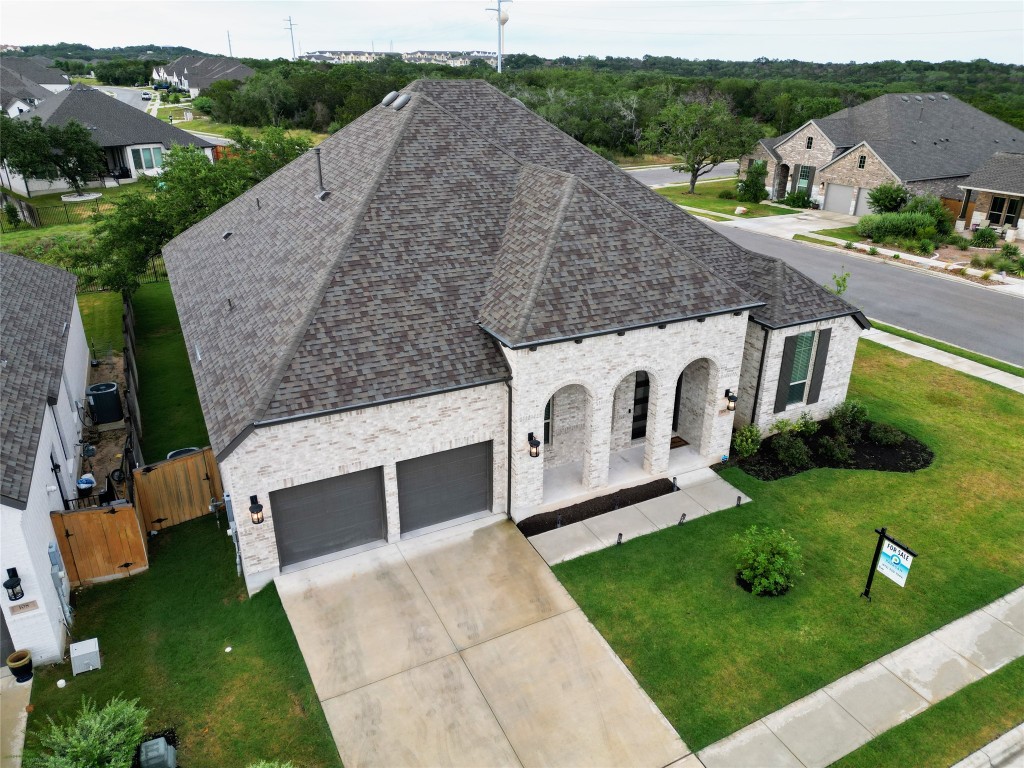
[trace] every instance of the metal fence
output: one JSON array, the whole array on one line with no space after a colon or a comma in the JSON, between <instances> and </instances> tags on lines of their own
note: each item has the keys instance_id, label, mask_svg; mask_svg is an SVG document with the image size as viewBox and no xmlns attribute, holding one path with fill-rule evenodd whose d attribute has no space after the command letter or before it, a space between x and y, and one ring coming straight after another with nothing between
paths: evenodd
<instances>
[{"instance_id":1,"label":"metal fence","mask_svg":"<svg viewBox=\"0 0 1024 768\"><path fill-rule=\"evenodd\" d=\"M96 200L82 202L40 206L3 194L3 203L5 207L10 203L17 209L20 221L15 224L11 222L6 214L0 217L0 231L7 233L26 227L36 228L67 224L88 223L97 214L112 211L114 207L113 203Z\"/></svg>"}]
</instances>

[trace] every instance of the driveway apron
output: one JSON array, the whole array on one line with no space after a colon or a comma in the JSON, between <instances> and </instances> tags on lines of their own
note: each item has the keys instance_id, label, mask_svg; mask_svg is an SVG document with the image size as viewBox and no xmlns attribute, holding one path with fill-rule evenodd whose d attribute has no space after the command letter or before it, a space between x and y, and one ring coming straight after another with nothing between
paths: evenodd
<instances>
[{"instance_id":1,"label":"driveway apron","mask_svg":"<svg viewBox=\"0 0 1024 768\"><path fill-rule=\"evenodd\" d=\"M277 586L345 766L666 766L690 753L681 739L512 522L476 521L279 577Z\"/></svg>"}]
</instances>

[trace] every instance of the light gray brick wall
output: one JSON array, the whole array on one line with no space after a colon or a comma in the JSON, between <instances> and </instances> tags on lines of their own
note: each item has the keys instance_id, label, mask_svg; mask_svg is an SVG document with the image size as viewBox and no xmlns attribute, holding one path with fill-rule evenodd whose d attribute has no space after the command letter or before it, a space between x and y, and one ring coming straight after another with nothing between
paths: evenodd
<instances>
[{"instance_id":1,"label":"light gray brick wall","mask_svg":"<svg viewBox=\"0 0 1024 768\"><path fill-rule=\"evenodd\" d=\"M273 491L374 467L383 467L389 541L397 540L400 529L396 466L397 462L488 440L493 441L492 512L506 512L507 467L506 430L507 391L504 383L491 385L255 429L220 465L225 489L234 499L244 575L250 593L257 591L279 573L279 562L274 530L274 514L269 493ZM255 526L244 512L253 493L264 506L264 523Z\"/></svg>"},{"instance_id":2,"label":"light gray brick wall","mask_svg":"<svg viewBox=\"0 0 1024 768\"><path fill-rule=\"evenodd\" d=\"M553 394L572 383L585 389L591 429L581 436L584 486L594 489L607 486L611 451L615 394L621 386L623 393L636 371L647 371L651 382L647 437L641 442L645 447L645 467L652 475L667 472L676 381L685 367L697 359L709 358L713 375L704 394L704 428L699 450L712 464L728 451L733 414L725 409L724 389L738 387L747 323L747 314L708 317L705 322L692 321L630 331L621 336L612 334L585 339L580 345L570 342L540 346L534 349L503 350L513 375L512 444L512 515L517 521L531 515L543 502L544 461L528 457L527 433L542 434L544 405Z\"/></svg>"},{"instance_id":3,"label":"light gray brick wall","mask_svg":"<svg viewBox=\"0 0 1024 768\"><path fill-rule=\"evenodd\" d=\"M583 445L582 438L588 431L587 413L587 393L582 387L570 385L556 393L553 397L552 410L551 443L542 448L546 468L552 468L583 459ZM537 433L537 439L542 439L543 431Z\"/></svg>"}]
</instances>

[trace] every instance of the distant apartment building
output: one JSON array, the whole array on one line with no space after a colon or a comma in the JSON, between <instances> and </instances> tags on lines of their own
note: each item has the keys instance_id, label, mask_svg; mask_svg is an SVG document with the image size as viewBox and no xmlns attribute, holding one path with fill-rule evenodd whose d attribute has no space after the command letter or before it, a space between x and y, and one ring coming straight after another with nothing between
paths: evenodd
<instances>
[{"instance_id":1,"label":"distant apartment building","mask_svg":"<svg viewBox=\"0 0 1024 768\"><path fill-rule=\"evenodd\" d=\"M472 65L475 61L481 60L493 67L497 67L497 53L482 51L434 51L422 50L404 53L382 52L371 51L317 50L299 56L300 60L334 64L367 63L388 57L397 57L408 63L424 64L429 63L456 67Z\"/></svg>"}]
</instances>

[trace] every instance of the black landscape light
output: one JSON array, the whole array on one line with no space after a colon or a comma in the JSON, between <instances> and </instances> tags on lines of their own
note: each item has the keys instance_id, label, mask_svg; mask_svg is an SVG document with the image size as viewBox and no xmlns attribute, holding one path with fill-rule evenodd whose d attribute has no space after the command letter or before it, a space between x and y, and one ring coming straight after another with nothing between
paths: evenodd
<instances>
[{"instance_id":1,"label":"black landscape light","mask_svg":"<svg viewBox=\"0 0 1024 768\"><path fill-rule=\"evenodd\" d=\"M727 400L727 411L735 411L736 407L736 403L738 399L737 395L730 389L725 389L725 396Z\"/></svg>"},{"instance_id":2,"label":"black landscape light","mask_svg":"<svg viewBox=\"0 0 1024 768\"><path fill-rule=\"evenodd\" d=\"M3 586L6 590L10 601L14 602L24 598L24 591L21 585L22 581L18 575L16 568L9 568L7 571L8 579L3 582Z\"/></svg>"},{"instance_id":3,"label":"black landscape light","mask_svg":"<svg viewBox=\"0 0 1024 768\"><path fill-rule=\"evenodd\" d=\"M250 495L250 505L249 509L251 517L252 523L256 525L262 524L264 520L263 510L263 506L259 503L256 495Z\"/></svg>"},{"instance_id":4,"label":"black landscape light","mask_svg":"<svg viewBox=\"0 0 1024 768\"><path fill-rule=\"evenodd\" d=\"M528 433L529 455L534 458L539 457L540 453L540 441L535 436L533 432Z\"/></svg>"}]
</instances>

